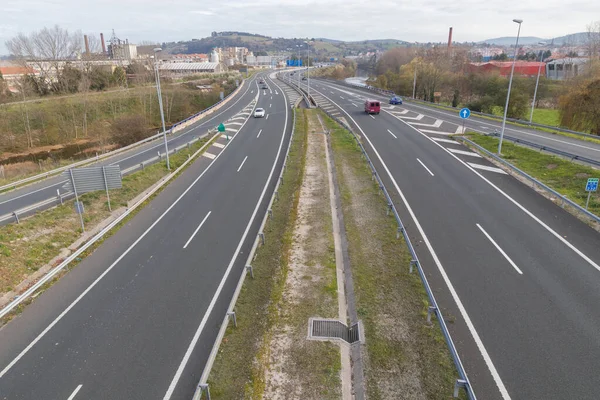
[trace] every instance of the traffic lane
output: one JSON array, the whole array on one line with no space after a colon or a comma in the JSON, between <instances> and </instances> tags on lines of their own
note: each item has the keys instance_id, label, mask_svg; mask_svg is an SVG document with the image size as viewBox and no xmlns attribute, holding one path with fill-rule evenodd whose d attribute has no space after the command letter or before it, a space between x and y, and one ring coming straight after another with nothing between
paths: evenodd
<instances>
[{"instance_id":1,"label":"traffic lane","mask_svg":"<svg viewBox=\"0 0 600 400\"><path fill-rule=\"evenodd\" d=\"M226 209L230 209L235 208L235 202L238 200L231 200L234 202L231 204L223 204L222 197L218 198L219 203L223 205ZM165 238L171 239L175 236L176 232L165 232L162 230L164 233ZM153 247L152 246L145 250L148 250L146 251L142 250L142 254L152 254L151 251ZM242 182L237 182L240 184L234 184L234 186L243 189L243 185ZM157 280L160 282L167 283L169 283L167 279L162 278ZM138 286L146 287L152 282L146 283L142 282L143 283ZM123 281L123 279L118 279L112 286L118 285L119 282ZM211 232L211 237L215 236L216 229L211 229L212 233ZM127 300L128 308L131 303L131 299L125 299ZM246 179L243 179L243 182L250 182L250 181L247 176ZM132 320L132 318L136 316L135 315L124 319L127 320ZM174 257L174 254L168 254L170 258ZM156 288L156 293L160 292L159 288ZM114 356L111 355L110 358L114 360ZM232 199L238 197L236 196L231 196ZM110 301L110 297L103 302L106 302L106 300ZM127 332L122 333L126 336L127 336ZM171 246L167 246L167 249L173 247ZM177 265L176 261L175 264L168 264L171 265ZM228 232L226 227L222 229L224 229ZM149 259L149 263L151 261L152 257ZM194 257L192 258L196 259L199 257ZM99 375L97 371L95 375ZM207 248L210 249L211 245ZM119 393L123 393L121 390ZM237 206L238 206L239 209L239 203ZM233 217L235 218L235 214ZM213 244L212 248L214 248ZM139 277L136 279L140 279ZM150 268L151 266L147 267ZM200 231L199 234L200 236ZM71 325L73 324L68 324ZM88 360L89 362L89 357Z\"/></svg>"},{"instance_id":2,"label":"traffic lane","mask_svg":"<svg viewBox=\"0 0 600 400\"><path fill-rule=\"evenodd\" d=\"M534 142L543 145L586 157L596 160L600 160L600 144L585 141L578 139L545 132L538 130L514 127L509 123L505 129L506 135L520 138ZM495 129L501 129L501 121L498 122L480 118L472 114L470 118L465 121L459 117L457 112L446 111L422 104L413 103L409 100L404 102L402 107L415 112L421 113L459 125L465 123L465 127L481 132L490 133ZM349 91L359 95L364 98L369 97L376 98L387 102L388 97L384 96L362 89L351 88L327 81L326 87L341 90Z\"/></svg>"},{"instance_id":3,"label":"traffic lane","mask_svg":"<svg viewBox=\"0 0 600 400\"><path fill-rule=\"evenodd\" d=\"M585 266L557 244L555 239L543 231L527 232L525 227L535 228L537 224L520 227L521 215L515 220L511 220L510 216L514 215L509 208L494 215L490 213L489 205L497 206L494 201L494 194L486 199L478 189L465 188L465 179L454 173L447 163L440 164L444 157L436 154L429 158L423 155L431 168L440 178L440 182L451 183L450 188L458 188L458 195L468 194L457 201L453 201L451 195L437 184L435 190L428 194L424 192L431 186L425 185L420 191L404 191L414 209L419 209L424 199L435 198L437 190L444 200L443 204L431 205L425 208L439 209L461 221L460 225L453 224L441 230L445 233L439 240L442 245L436 243L436 231L432 225L430 230L425 228L427 221L422 223L431 240L443 264L452 271L453 279L468 287L473 287L481 278L469 283L473 276L473 271L465 270L463 274L457 274L459 265L471 265L468 260L460 261L453 254L461 243L453 243L444 237L464 237L465 233L460 232L464 227L466 232L478 222L471 221L464 226L464 222L468 220L469 214L460 216L460 209L470 210L487 230L518 265L526 265L525 280L531 275L530 282L523 286L521 280L517 286L510 281L499 286L521 290L516 292L508 291L508 298L515 296L528 304L528 309L524 313L510 312L517 317L512 322L506 321L501 326L517 326L531 337L538 337L540 328L549 326L557 321L556 309L548 309L548 304L559 304L561 317L566 320L564 324L558 324L569 328L554 330L550 335L546 334L538 347L527 343L517 351L518 355L527 354L527 358L517 363L526 365L530 360L531 347L535 348L534 353L543 355L537 366L532 365L538 369L548 357L543 353L571 337L571 329L585 332L579 339L582 346L573 346L563 353L550 358L560 365L560 360L567 360L575 354L574 364L584 352L598 327L596 323L589 323L583 316L594 315L594 321L598 321L598 314L589 305L599 301L594 290L587 290L582 294L580 277L572 278L572 270L567 273L559 267L573 263ZM505 333L495 327L490 333L497 335L489 343L499 344L497 354L503 354L502 349L518 346L523 343L518 341L513 344L502 339L512 338L510 331ZM483 291L477 297L487 296L493 298L493 303L487 304L478 301L475 303L488 310L503 299L502 292L494 294L493 290L498 283L498 277L493 277L493 287L483 286ZM402 156L395 154L387 157L383 155L388 148L393 148L393 143L384 143L376 145L384 158L396 162L400 160L407 160L418 150L411 146L406 146L406 139L401 147L413 149ZM581 395L586 396L586 379L590 379L589 368L593 358L587 357L576 375L584 377L576 386L583 389ZM543 394L535 385L528 387L533 390L523 398L548 398L549 393L556 393L556 388ZM559 368L554 375L544 377L550 382L557 382L566 371ZM598 286L598 274L591 274L583 279L591 279L590 289ZM515 379L529 378L522 372L507 366L506 371L515 372ZM400 187L415 187L419 182L414 179L406 182ZM493 321L484 322L483 327L493 325L499 317L493 313ZM404 177L410 165L415 164L398 166ZM518 303L505 306L508 310L518 310ZM475 313L474 321L485 319L487 313L478 316ZM558 271L548 271L548 265L559 266ZM389 136L372 134L376 141ZM483 256L485 268L490 268L490 262ZM444 260L458 261L457 267ZM461 226L461 230L452 232L454 226ZM404 139L411 138L411 132L406 132ZM410 198L411 193L418 193L411 202ZM458 210L451 206L457 203L461 204ZM482 329L481 337L486 338L485 329ZM427 211L423 210L416 215L426 215ZM488 242L486 248L496 251ZM472 246L473 240L468 237L467 242ZM537 285L537 291L531 289L531 285ZM505 269L511 267L505 262ZM572 394L574 389L567 386ZM437 218L438 230L440 220ZM481 207L482 203L489 207ZM397 174L396 179L402 180ZM530 378L535 381L535 376Z\"/></svg>"}]
</instances>

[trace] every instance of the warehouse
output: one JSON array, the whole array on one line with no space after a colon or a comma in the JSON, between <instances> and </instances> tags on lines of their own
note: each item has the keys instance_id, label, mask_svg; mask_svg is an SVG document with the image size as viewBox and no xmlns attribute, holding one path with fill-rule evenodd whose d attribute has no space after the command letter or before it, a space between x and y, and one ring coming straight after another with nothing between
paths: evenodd
<instances>
[{"instance_id":1,"label":"warehouse","mask_svg":"<svg viewBox=\"0 0 600 400\"><path fill-rule=\"evenodd\" d=\"M222 64L214 62L170 62L168 63L163 63L159 64L160 71L168 74L177 75L185 75L201 73L217 73L226 72L226 68Z\"/></svg>"}]
</instances>

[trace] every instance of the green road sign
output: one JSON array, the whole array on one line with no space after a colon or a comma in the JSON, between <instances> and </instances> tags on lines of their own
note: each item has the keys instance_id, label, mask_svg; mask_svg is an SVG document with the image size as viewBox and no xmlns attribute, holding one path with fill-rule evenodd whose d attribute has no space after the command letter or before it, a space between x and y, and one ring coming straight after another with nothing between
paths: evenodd
<instances>
[{"instance_id":1,"label":"green road sign","mask_svg":"<svg viewBox=\"0 0 600 400\"><path fill-rule=\"evenodd\" d=\"M222 123L217 127L219 128L217 128L219 132L225 132L225 127L223 123Z\"/></svg>"}]
</instances>

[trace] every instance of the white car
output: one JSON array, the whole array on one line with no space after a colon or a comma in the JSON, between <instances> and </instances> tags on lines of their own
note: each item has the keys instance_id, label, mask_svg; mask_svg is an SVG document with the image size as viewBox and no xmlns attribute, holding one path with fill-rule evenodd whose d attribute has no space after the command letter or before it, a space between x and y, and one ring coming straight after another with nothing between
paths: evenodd
<instances>
[{"instance_id":1,"label":"white car","mask_svg":"<svg viewBox=\"0 0 600 400\"><path fill-rule=\"evenodd\" d=\"M260 118L265 117L265 110L262 108L257 108L254 113L254 118Z\"/></svg>"}]
</instances>

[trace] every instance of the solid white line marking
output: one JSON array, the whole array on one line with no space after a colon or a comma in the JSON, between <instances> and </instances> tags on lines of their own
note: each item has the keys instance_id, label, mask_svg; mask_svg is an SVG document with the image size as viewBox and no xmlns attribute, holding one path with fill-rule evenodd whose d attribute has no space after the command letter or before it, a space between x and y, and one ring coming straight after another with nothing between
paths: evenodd
<instances>
[{"instance_id":1,"label":"solid white line marking","mask_svg":"<svg viewBox=\"0 0 600 400\"><path fill-rule=\"evenodd\" d=\"M214 159L217 157L213 154L205 151L205 152L201 155L210 159Z\"/></svg>"},{"instance_id":2,"label":"solid white line marking","mask_svg":"<svg viewBox=\"0 0 600 400\"><path fill-rule=\"evenodd\" d=\"M436 142L440 142L454 144L458 145L459 143L456 141L449 139L433 137L431 139L435 140Z\"/></svg>"},{"instance_id":3,"label":"solid white line marking","mask_svg":"<svg viewBox=\"0 0 600 400\"><path fill-rule=\"evenodd\" d=\"M431 176L435 176L434 175L428 167L418 158L417 157L417 161L428 171Z\"/></svg>"},{"instance_id":4,"label":"solid white line marking","mask_svg":"<svg viewBox=\"0 0 600 400\"><path fill-rule=\"evenodd\" d=\"M80 386L79 384L70 396L69 396L67 400L73 400L82 387L82 384L80 384Z\"/></svg>"},{"instance_id":5,"label":"solid white line marking","mask_svg":"<svg viewBox=\"0 0 600 400\"><path fill-rule=\"evenodd\" d=\"M468 165L473 168L502 174L507 174L506 172L499 168L488 166L472 163L467 162Z\"/></svg>"},{"instance_id":6,"label":"solid white line marking","mask_svg":"<svg viewBox=\"0 0 600 400\"><path fill-rule=\"evenodd\" d=\"M239 167L238 166L237 172L239 172L243 166L246 161L248 157L247 155L243 160Z\"/></svg>"},{"instance_id":7,"label":"solid white line marking","mask_svg":"<svg viewBox=\"0 0 600 400\"><path fill-rule=\"evenodd\" d=\"M545 223L530 211L519 203L480 173L474 168L487 169L491 167L482 168L480 165L464 162L441 145L408 124L405 124L419 133L453 157L460 163L470 170L493 188L508 200L524 212L556 238L568 247L598 271L600 271L600 266L562 236ZM506 174L504 171L500 170L501 172Z\"/></svg>"},{"instance_id":8,"label":"solid white line marking","mask_svg":"<svg viewBox=\"0 0 600 400\"><path fill-rule=\"evenodd\" d=\"M233 125L240 126L244 124L241 122L229 122L223 125L225 125L226 126Z\"/></svg>"},{"instance_id":9,"label":"solid white line marking","mask_svg":"<svg viewBox=\"0 0 600 400\"><path fill-rule=\"evenodd\" d=\"M260 129L258 133L257 138L259 138L262 131L262 129Z\"/></svg>"},{"instance_id":10,"label":"solid white line marking","mask_svg":"<svg viewBox=\"0 0 600 400\"><path fill-rule=\"evenodd\" d=\"M490 357L464 306L437 255L417 218L407 200L387 166L373 144L365 133L351 116L344 110L349 119L357 126L366 139L384 168L412 218L427 247L459 310L496 384L503 399L504 400L512 400ZM444 147L436 143L441 148L445 150ZM448 154L453 155L449 151ZM459 161L458 157L454 156Z\"/></svg>"},{"instance_id":11,"label":"solid white line marking","mask_svg":"<svg viewBox=\"0 0 600 400\"><path fill-rule=\"evenodd\" d=\"M473 152L461 150L460 149L448 148L448 150L456 154L459 154L480 158L482 157L478 154Z\"/></svg>"},{"instance_id":12,"label":"solid white line marking","mask_svg":"<svg viewBox=\"0 0 600 400\"><path fill-rule=\"evenodd\" d=\"M216 160L213 160L209 165L188 187L144 232L124 252L90 285L57 317L20 353L0 372L0 379L32 348L74 307L80 302L82 298L94 288L120 261L147 235L164 217L192 188L214 164ZM234 136L228 144L229 145L235 138ZM224 151L215 157L218 158ZM286 103L286 113L287 111L287 101Z\"/></svg>"},{"instance_id":13,"label":"solid white line marking","mask_svg":"<svg viewBox=\"0 0 600 400\"><path fill-rule=\"evenodd\" d=\"M480 224L477 223L476 225L483 233L488 239L497 249L506 259L511 265L519 274L523 274L522 272L512 260L503 250L480 225Z\"/></svg>"},{"instance_id":14,"label":"solid white line marking","mask_svg":"<svg viewBox=\"0 0 600 400\"><path fill-rule=\"evenodd\" d=\"M393 132L392 134L391 130L388 129L387 131L395 138L397 139L397 137Z\"/></svg>"},{"instance_id":15,"label":"solid white line marking","mask_svg":"<svg viewBox=\"0 0 600 400\"><path fill-rule=\"evenodd\" d=\"M374 115L369 114L369 116L374 119L376 118L373 116Z\"/></svg>"},{"instance_id":16,"label":"solid white line marking","mask_svg":"<svg viewBox=\"0 0 600 400\"><path fill-rule=\"evenodd\" d=\"M209 211L207 215L204 218L196 229L192 234L188 240L183 247L185 250L189 244L194 237L206 221L208 218L212 211Z\"/></svg>"},{"instance_id":17,"label":"solid white line marking","mask_svg":"<svg viewBox=\"0 0 600 400\"><path fill-rule=\"evenodd\" d=\"M269 115L268 113L266 116L266 119L268 119Z\"/></svg>"},{"instance_id":18,"label":"solid white line marking","mask_svg":"<svg viewBox=\"0 0 600 400\"><path fill-rule=\"evenodd\" d=\"M221 149L225 147L226 146L222 144L217 142L214 142L212 145L218 148L222 148Z\"/></svg>"},{"instance_id":19,"label":"solid white line marking","mask_svg":"<svg viewBox=\"0 0 600 400\"><path fill-rule=\"evenodd\" d=\"M281 150L284 142L288 119L288 106L287 99L284 97L286 116L284 124L284 128L279 147L276 157L269 175L264 186L263 190L250 219L231 260L220 282L203 317L197 330L194 335L166 393L162 400L170 400L175 388L200 337L210 315L238 256L240 251L265 195L280 156Z\"/></svg>"},{"instance_id":20,"label":"solid white line marking","mask_svg":"<svg viewBox=\"0 0 600 400\"><path fill-rule=\"evenodd\" d=\"M447 136L456 134L456 132L446 132L430 130L423 129L419 129L421 132L426 133L442 135L446 135ZM417 129L416 127L415 129Z\"/></svg>"}]
</instances>

